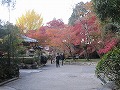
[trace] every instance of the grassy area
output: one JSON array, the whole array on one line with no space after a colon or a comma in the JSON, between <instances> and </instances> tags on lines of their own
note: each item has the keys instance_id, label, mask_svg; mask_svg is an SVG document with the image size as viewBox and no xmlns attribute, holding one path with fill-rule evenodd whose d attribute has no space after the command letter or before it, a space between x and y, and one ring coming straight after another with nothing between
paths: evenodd
<instances>
[{"instance_id":1,"label":"grassy area","mask_svg":"<svg viewBox=\"0 0 120 90\"><path fill-rule=\"evenodd\" d=\"M76 60L70 59L66 59L65 62L70 62L68 61L73 62L97 62L101 60L99 59L89 59L90 61L85 60L87 59L74 59Z\"/></svg>"}]
</instances>

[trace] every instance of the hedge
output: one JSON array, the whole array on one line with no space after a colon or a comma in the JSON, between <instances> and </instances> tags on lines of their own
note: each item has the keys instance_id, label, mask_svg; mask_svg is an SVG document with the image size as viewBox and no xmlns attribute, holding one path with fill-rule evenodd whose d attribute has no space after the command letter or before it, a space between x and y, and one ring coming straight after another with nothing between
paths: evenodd
<instances>
[{"instance_id":1,"label":"hedge","mask_svg":"<svg viewBox=\"0 0 120 90\"><path fill-rule=\"evenodd\" d=\"M102 77L102 79L105 79L103 80L107 82L107 80L110 81L114 81L116 84L116 86L117 84L120 89L120 48L116 47L115 48L103 56L102 58L96 67L96 74L98 77Z\"/></svg>"}]
</instances>

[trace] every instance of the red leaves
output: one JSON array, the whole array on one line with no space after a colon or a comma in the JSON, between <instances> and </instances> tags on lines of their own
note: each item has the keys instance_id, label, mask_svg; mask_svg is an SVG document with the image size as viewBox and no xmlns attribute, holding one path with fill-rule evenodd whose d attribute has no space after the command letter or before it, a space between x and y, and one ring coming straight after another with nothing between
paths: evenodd
<instances>
[{"instance_id":1,"label":"red leaves","mask_svg":"<svg viewBox=\"0 0 120 90\"><path fill-rule=\"evenodd\" d=\"M96 17L95 16L92 16L92 17L86 19L86 18L80 20L80 21L77 21L77 23L74 25L73 31L76 36L76 41L75 42L76 45L78 43L79 44L81 43L82 39L86 40L86 38L88 38L86 42L90 42L90 34L92 34L93 32L99 32L98 25L97 25L98 23L96 23ZM78 39L80 40L78 41ZM76 43L77 42L77 43ZM79 42L79 43L78 42Z\"/></svg>"},{"instance_id":2,"label":"red leaves","mask_svg":"<svg viewBox=\"0 0 120 90\"><path fill-rule=\"evenodd\" d=\"M57 19L53 19L53 20L47 23L47 26L50 28L63 28L64 27L64 23L61 19L55 20Z\"/></svg>"},{"instance_id":3,"label":"red leaves","mask_svg":"<svg viewBox=\"0 0 120 90\"><path fill-rule=\"evenodd\" d=\"M117 39L113 39L110 41L105 43L105 47L104 48L99 50L98 53L101 54L103 53L104 54L110 51L117 43Z\"/></svg>"},{"instance_id":4,"label":"red leaves","mask_svg":"<svg viewBox=\"0 0 120 90\"><path fill-rule=\"evenodd\" d=\"M26 33L26 37L27 36L31 38L35 38L36 34L36 30L30 30Z\"/></svg>"}]
</instances>

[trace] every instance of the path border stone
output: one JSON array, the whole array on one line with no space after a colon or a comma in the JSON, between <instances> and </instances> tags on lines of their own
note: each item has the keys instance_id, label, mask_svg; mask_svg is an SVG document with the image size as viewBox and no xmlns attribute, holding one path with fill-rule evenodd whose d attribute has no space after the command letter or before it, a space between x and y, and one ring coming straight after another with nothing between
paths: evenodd
<instances>
[{"instance_id":1,"label":"path border stone","mask_svg":"<svg viewBox=\"0 0 120 90\"><path fill-rule=\"evenodd\" d=\"M1 86L12 81L19 79L19 77L16 77L14 78L1 82L0 85Z\"/></svg>"}]
</instances>

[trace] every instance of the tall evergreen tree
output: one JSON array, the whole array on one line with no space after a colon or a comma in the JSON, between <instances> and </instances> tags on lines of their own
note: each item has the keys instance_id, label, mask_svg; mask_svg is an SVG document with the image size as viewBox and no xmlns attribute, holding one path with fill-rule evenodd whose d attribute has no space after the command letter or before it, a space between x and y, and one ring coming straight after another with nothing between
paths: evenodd
<instances>
[{"instance_id":1,"label":"tall evergreen tree","mask_svg":"<svg viewBox=\"0 0 120 90\"><path fill-rule=\"evenodd\" d=\"M70 25L74 25L76 20L80 19L78 18L84 17L85 13L87 13L87 11L85 7L85 4L82 2L81 2L77 4L76 4L74 9L73 7L73 12L70 18L69 19L69 23L68 24Z\"/></svg>"},{"instance_id":2,"label":"tall evergreen tree","mask_svg":"<svg viewBox=\"0 0 120 90\"><path fill-rule=\"evenodd\" d=\"M96 13L98 17L99 17L101 21L107 21L116 22L120 24L120 0L91 0L93 1L93 5Z\"/></svg>"}]
</instances>

